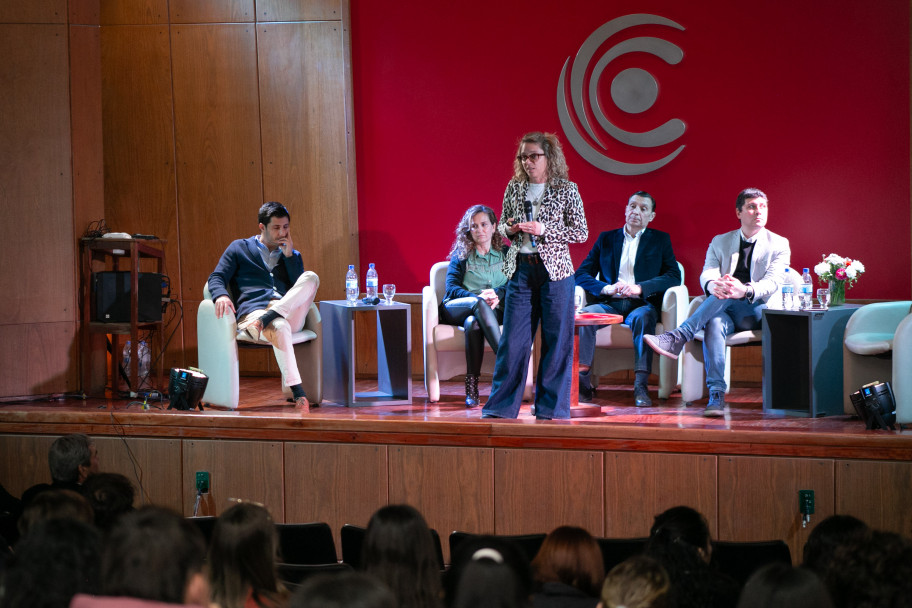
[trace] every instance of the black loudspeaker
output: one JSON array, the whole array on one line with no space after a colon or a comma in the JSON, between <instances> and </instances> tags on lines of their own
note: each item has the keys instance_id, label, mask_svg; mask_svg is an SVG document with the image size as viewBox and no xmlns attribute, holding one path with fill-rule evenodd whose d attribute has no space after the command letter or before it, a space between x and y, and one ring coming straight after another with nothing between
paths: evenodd
<instances>
[{"instance_id":1,"label":"black loudspeaker","mask_svg":"<svg viewBox=\"0 0 912 608\"><path fill-rule=\"evenodd\" d=\"M190 410L197 408L202 411L203 407L200 402L208 383L208 377L200 370L193 368L188 369L172 368L170 372L169 387L169 409Z\"/></svg>"},{"instance_id":2,"label":"black loudspeaker","mask_svg":"<svg viewBox=\"0 0 912 608\"><path fill-rule=\"evenodd\" d=\"M856 413L865 423L867 429L887 429L894 430L895 418L895 401L891 384L876 381L865 385L858 391L849 395Z\"/></svg>"},{"instance_id":3,"label":"black loudspeaker","mask_svg":"<svg viewBox=\"0 0 912 608\"><path fill-rule=\"evenodd\" d=\"M105 323L129 323L131 319L130 311L131 285L130 271L106 271L92 274L92 286L95 304L94 321ZM139 273L138 278L139 287L138 300L138 322L153 322L162 320L162 275L157 273Z\"/></svg>"}]
</instances>

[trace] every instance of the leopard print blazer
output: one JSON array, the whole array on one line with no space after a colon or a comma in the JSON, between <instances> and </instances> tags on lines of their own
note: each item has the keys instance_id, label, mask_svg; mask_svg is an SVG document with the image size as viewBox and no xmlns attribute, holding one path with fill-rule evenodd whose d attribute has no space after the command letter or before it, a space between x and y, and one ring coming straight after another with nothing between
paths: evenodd
<instances>
[{"instance_id":1,"label":"leopard print blazer","mask_svg":"<svg viewBox=\"0 0 912 608\"><path fill-rule=\"evenodd\" d=\"M582 201L575 183L565 180L553 180L547 184L537 219L545 226L544 234L538 237L538 250L551 281L557 281L573 275L575 270L569 251L568 242L585 242L588 237L588 229ZM504 237L512 241L505 257L503 270L508 279L513 276L516 266L516 257L522 243L522 233L518 232L511 237L507 232L507 220L511 218L524 218L523 203L526 197L528 182L514 179L508 183L504 196L502 211L497 231Z\"/></svg>"}]
</instances>

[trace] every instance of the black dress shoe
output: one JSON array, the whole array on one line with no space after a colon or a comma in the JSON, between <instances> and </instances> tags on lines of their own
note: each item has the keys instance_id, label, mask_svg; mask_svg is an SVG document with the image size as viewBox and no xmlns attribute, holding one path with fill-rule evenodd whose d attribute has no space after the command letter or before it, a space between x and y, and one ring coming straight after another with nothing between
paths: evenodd
<instances>
[{"instance_id":1,"label":"black dress shoe","mask_svg":"<svg viewBox=\"0 0 912 608\"><path fill-rule=\"evenodd\" d=\"M591 403L594 397L595 393L595 389L585 385L581 381L579 384L579 401L582 402Z\"/></svg>"},{"instance_id":2,"label":"black dress shoe","mask_svg":"<svg viewBox=\"0 0 912 608\"><path fill-rule=\"evenodd\" d=\"M635 407L651 407L653 404L649 396L646 386L636 385L634 387Z\"/></svg>"}]
</instances>

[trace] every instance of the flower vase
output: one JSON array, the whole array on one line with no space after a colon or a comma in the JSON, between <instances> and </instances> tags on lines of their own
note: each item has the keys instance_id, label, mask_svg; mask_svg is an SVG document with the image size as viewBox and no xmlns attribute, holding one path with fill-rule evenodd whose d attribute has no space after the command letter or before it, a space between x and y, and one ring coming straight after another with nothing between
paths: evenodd
<instances>
[{"instance_id":1,"label":"flower vase","mask_svg":"<svg viewBox=\"0 0 912 608\"><path fill-rule=\"evenodd\" d=\"M831 280L829 283L830 299L829 306L840 306L845 304L845 285L846 281L842 280Z\"/></svg>"}]
</instances>

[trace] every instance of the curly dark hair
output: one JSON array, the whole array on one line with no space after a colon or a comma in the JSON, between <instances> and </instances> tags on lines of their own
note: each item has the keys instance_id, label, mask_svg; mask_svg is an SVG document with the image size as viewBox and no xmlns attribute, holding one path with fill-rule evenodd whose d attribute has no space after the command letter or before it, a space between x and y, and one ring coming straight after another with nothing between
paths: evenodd
<instances>
[{"instance_id":1,"label":"curly dark hair","mask_svg":"<svg viewBox=\"0 0 912 608\"><path fill-rule=\"evenodd\" d=\"M471 234L471 224L473 217L479 213L486 213L490 222L496 228L492 237L491 250L502 251L504 247L503 241L496 229L498 220L494 210L487 206L478 204L470 207L465 213L455 229L455 239L448 255L448 259L455 258L461 260L465 259L475 248L475 243Z\"/></svg>"},{"instance_id":2,"label":"curly dark hair","mask_svg":"<svg viewBox=\"0 0 912 608\"><path fill-rule=\"evenodd\" d=\"M521 182L529 179L519 157L523 144L530 143L541 146L548 164L548 182L552 183L562 179L568 179L568 168L561 145L555 133L531 132L524 135L520 140L517 147L517 155L513 163L513 175L514 179Z\"/></svg>"}]
</instances>

